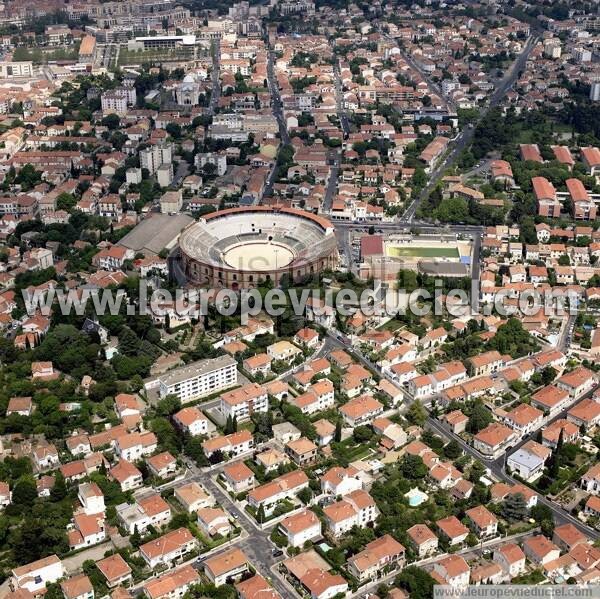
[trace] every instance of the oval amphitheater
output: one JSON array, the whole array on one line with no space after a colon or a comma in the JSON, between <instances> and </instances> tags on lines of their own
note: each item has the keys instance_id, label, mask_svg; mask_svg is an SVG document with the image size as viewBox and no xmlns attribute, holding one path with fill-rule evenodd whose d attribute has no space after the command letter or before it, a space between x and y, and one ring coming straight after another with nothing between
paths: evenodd
<instances>
[{"instance_id":1,"label":"oval amphitheater","mask_svg":"<svg viewBox=\"0 0 600 599\"><path fill-rule=\"evenodd\" d=\"M182 232L179 241L182 269L189 282L200 286L225 287L233 289L252 288L262 281L271 281L278 286L283 275L287 275L293 282L328 268L335 268L338 260L337 243L334 228L330 221L320 216L297 209L290 208L257 206L228 209L208 214Z\"/></svg>"}]
</instances>

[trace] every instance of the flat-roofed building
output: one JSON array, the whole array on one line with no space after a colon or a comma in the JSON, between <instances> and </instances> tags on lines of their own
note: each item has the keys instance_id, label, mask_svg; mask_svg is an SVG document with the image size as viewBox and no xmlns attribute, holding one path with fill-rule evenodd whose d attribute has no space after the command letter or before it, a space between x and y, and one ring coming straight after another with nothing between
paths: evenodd
<instances>
[{"instance_id":1,"label":"flat-roofed building","mask_svg":"<svg viewBox=\"0 0 600 599\"><path fill-rule=\"evenodd\" d=\"M218 357L191 363L183 367L175 369L164 374L154 381L151 387L158 387L160 398L172 394L177 396L183 404L220 391L236 385L238 380L237 363L234 358L228 355Z\"/></svg>"}]
</instances>

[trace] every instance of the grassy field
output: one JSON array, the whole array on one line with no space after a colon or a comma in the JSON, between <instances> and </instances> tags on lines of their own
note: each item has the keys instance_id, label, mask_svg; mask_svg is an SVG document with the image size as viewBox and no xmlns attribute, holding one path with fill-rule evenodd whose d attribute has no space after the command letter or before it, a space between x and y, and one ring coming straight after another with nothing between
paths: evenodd
<instances>
[{"instance_id":1,"label":"grassy field","mask_svg":"<svg viewBox=\"0 0 600 599\"><path fill-rule=\"evenodd\" d=\"M428 258L459 258L459 252L457 248L453 247L408 247L390 246L387 250L388 256L398 258L405 257Z\"/></svg>"}]
</instances>

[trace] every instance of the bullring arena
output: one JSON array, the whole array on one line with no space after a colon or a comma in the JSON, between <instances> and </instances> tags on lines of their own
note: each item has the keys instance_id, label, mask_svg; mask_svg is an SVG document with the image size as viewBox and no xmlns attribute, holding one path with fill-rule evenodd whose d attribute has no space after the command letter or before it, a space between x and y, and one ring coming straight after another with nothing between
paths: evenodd
<instances>
[{"instance_id":1,"label":"bullring arena","mask_svg":"<svg viewBox=\"0 0 600 599\"><path fill-rule=\"evenodd\" d=\"M297 281L328 268L335 268L338 261L337 244L333 225L325 218L298 209L263 207L253 207L228 209L206 215L199 221L191 225L182 232L179 241L182 269L188 281L194 285L237 289L254 287L261 281L271 280L277 286L283 275L288 275L291 280Z\"/></svg>"}]
</instances>

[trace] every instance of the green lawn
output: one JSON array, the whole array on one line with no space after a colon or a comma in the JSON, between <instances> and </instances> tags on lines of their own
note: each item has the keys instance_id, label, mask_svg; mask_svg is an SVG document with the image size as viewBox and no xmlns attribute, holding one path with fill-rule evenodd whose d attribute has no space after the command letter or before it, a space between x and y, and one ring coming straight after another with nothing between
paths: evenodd
<instances>
[{"instance_id":1,"label":"green lawn","mask_svg":"<svg viewBox=\"0 0 600 599\"><path fill-rule=\"evenodd\" d=\"M453 247L443 248L445 247L416 247L394 246L387 247L387 252L390 257L409 257L432 258L459 258L459 252L457 248Z\"/></svg>"}]
</instances>

